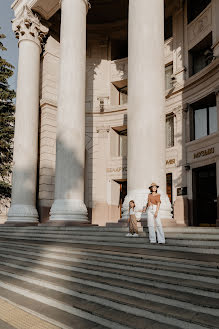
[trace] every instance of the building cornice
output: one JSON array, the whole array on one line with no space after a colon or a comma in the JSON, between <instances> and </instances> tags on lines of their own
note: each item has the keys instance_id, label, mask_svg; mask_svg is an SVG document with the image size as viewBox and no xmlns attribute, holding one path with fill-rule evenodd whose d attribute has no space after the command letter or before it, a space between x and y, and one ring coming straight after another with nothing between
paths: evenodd
<instances>
[{"instance_id":1,"label":"building cornice","mask_svg":"<svg viewBox=\"0 0 219 329\"><path fill-rule=\"evenodd\" d=\"M11 7L14 11L15 16L18 16L22 10L23 6L26 5L32 10L33 10L40 14L43 18L47 20L51 18L60 8L60 4L59 0L47 0L49 1L41 0L16 0L12 3Z\"/></svg>"},{"instance_id":2,"label":"building cornice","mask_svg":"<svg viewBox=\"0 0 219 329\"><path fill-rule=\"evenodd\" d=\"M32 10L33 10L40 14L45 20L49 20L61 7L61 1L63 0L47 0L49 1L41 0L15 0L11 6L11 7L14 11L16 17L21 11L23 6L26 5ZM88 11L91 7L89 0L82 0L80 1L84 1Z\"/></svg>"}]
</instances>

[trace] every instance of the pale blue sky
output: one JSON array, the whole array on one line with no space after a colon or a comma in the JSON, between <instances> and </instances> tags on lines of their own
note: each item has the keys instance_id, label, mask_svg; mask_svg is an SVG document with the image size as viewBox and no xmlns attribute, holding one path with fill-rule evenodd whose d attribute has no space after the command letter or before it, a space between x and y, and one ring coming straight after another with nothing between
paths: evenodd
<instances>
[{"instance_id":1,"label":"pale blue sky","mask_svg":"<svg viewBox=\"0 0 219 329\"><path fill-rule=\"evenodd\" d=\"M13 76L9 81L12 88L16 90L17 71L18 53L18 44L17 39L16 39L12 30L11 20L14 18L13 11L11 8L11 4L13 3L13 0L0 0L0 21L1 33L5 34L6 36L7 37L3 40L4 46L8 49L0 55L13 65L15 66L15 72Z\"/></svg>"}]
</instances>

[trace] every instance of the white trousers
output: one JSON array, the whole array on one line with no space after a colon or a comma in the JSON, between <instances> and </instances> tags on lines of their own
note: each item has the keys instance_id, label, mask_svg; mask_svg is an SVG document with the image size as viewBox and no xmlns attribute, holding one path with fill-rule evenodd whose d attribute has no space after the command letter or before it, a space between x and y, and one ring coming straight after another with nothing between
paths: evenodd
<instances>
[{"instance_id":1,"label":"white trousers","mask_svg":"<svg viewBox=\"0 0 219 329\"><path fill-rule=\"evenodd\" d=\"M155 219L154 215L156 211L156 205L151 205L148 210L148 225L149 235L149 239L151 243L156 243L158 239L158 243L165 243L165 238L161 222L159 211L157 216ZM155 222L156 224L157 237L156 238L155 227Z\"/></svg>"}]
</instances>

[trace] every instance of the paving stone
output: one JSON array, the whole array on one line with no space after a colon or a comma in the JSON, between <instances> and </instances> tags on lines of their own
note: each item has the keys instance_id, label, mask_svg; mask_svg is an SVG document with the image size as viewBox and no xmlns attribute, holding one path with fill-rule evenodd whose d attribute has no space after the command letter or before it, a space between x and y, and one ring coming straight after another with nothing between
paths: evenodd
<instances>
[{"instance_id":1,"label":"paving stone","mask_svg":"<svg viewBox=\"0 0 219 329\"><path fill-rule=\"evenodd\" d=\"M0 329L15 329L17 328L13 327L7 323L1 320L0 321Z\"/></svg>"}]
</instances>

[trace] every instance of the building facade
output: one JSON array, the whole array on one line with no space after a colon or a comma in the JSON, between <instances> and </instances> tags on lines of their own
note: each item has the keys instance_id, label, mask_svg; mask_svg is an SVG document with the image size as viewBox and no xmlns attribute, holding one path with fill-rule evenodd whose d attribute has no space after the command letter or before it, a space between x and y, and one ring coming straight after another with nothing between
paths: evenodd
<instances>
[{"instance_id":1,"label":"building facade","mask_svg":"<svg viewBox=\"0 0 219 329\"><path fill-rule=\"evenodd\" d=\"M218 214L219 176L219 32L219 0L186 1L111 0L16 0L12 5L15 15L13 27L19 42L18 87L17 93L12 200L7 221L15 222L60 221L90 221L94 224L104 225L109 222L118 222L119 218L127 219L128 200L134 199L139 210L146 204L149 184L154 181L160 185L159 191L162 197L161 212L164 225L216 225Z\"/></svg>"}]
</instances>

